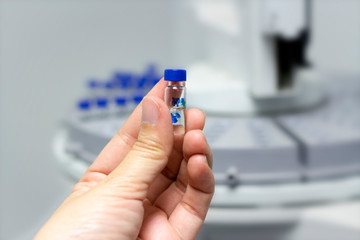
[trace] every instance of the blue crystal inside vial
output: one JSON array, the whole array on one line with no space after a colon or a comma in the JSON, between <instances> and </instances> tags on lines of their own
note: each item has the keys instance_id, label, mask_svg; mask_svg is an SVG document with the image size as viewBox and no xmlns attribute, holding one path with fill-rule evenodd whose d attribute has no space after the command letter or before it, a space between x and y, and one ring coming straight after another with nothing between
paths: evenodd
<instances>
[{"instance_id":1,"label":"blue crystal inside vial","mask_svg":"<svg viewBox=\"0 0 360 240\"><path fill-rule=\"evenodd\" d=\"M164 75L164 81L168 81L168 85L165 90L165 101L170 111L172 122L174 129L174 134L185 134L185 120L186 98L186 89L185 85L186 79L186 71L182 69L166 69Z\"/></svg>"}]
</instances>

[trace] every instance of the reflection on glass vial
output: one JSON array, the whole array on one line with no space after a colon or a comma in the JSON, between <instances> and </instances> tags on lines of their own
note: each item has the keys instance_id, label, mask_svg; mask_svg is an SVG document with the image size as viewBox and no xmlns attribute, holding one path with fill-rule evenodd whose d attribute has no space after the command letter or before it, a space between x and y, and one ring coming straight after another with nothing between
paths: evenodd
<instances>
[{"instance_id":1,"label":"reflection on glass vial","mask_svg":"<svg viewBox=\"0 0 360 240\"><path fill-rule=\"evenodd\" d=\"M168 85L165 90L165 102L169 108L171 116L174 129L174 134L185 134L185 120L186 98L186 89L185 85L186 79L186 71L182 69L166 69L164 75L164 80L168 81Z\"/></svg>"}]
</instances>

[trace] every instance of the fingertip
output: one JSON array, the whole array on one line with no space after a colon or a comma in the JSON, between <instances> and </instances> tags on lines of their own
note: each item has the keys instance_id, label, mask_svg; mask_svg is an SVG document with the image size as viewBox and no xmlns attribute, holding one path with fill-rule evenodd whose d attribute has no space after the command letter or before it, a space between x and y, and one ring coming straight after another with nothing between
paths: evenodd
<instances>
[{"instance_id":1,"label":"fingertip","mask_svg":"<svg viewBox=\"0 0 360 240\"><path fill-rule=\"evenodd\" d=\"M206 143L206 138L204 132L200 129L192 129L194 130L190 130L185 134L184 139L185 137L184 142L185 140L189 140L191 139L195 141L193 142L200 142L205 141Z\"/></svg>"},{"instance_id":2,"label":"fingertip","mask_svg":"<svg viewBox=\"0 0 360 240\"><path fill-rule=\"evenodd\" d=\"M206 193L212 193L214 190L215 180L207 158L205 155L201 154L197 154L192 156L191 156L188 162L188 168L189 184L196 189Z\"/></svg>"},{"instance_id":3,"label":"fingertip","mask_svg":"<svg viewBox=\"0 0 360 240\"><path fill-rule=\"evenodd\" d=\"M196 129L200 129L201 130L204 128L205 124L206 117L205 112L202 111L202 110L194 108L190 109L189 108L186 112L185 121L186 119L186 130L188 131Z\"/></svg>"},{"instance_id":4,"label":"fingertip","mask_svg":"<svg viewBox=\"0 0 360 240\"><path fill-rule=\"evenodd\" d=\"M202 130L196 129L197 130L192 130L186 133L184 137L183 147L183 151L185 159L186 160L187 160L192 156L196 154L201 154L206 155L207 158L209 162L209 166L212 167L212 152L210 147L208 143L207 142L205 135Z\"/></svg>"},{"instance_id":5,"label":"fingertip","mask_svg":"<svg viewBox=\"0 0 360 240\"><path fill-rule=\"evenodd\" d=\"M197 154L192 156L191 157L188 162L188 165L195 165L192 167L204 168L204 170L208 168L210 166L208 160L207 161L206 155L201 154Z\"/></svg>"},{"instance_id":6,"label":"fingertip","mask_svg":"<svg viewBox=\"0 0 360 240\"><path fill-rule=\"evenodd\" d=\"M167 85L167 82L163 79L165 78L161 78L158 82L149 92L146 96L158 96L163 97L164 93L164 90Z\"/></svg>"}]
</instances>

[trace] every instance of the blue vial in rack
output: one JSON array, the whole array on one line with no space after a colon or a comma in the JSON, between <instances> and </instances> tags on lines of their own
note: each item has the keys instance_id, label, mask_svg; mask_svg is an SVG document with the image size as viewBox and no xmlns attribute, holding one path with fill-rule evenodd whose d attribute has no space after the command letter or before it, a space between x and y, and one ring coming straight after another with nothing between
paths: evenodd
<instances>
[{"instance_id":1,"label":"blue vial in rack","mask_svg":"<svg viewBox=\"0 0 360 240\"><path fill-rule=\"evenodd\" d=\"M90 111L92 106L91 104L91 100L87 98L83 98L85 99L80 99L77 104L77 110L78 108L77 115L81 120L87 120L89 119L91 115L91 111Z\"/></svg>"}]
</instances>

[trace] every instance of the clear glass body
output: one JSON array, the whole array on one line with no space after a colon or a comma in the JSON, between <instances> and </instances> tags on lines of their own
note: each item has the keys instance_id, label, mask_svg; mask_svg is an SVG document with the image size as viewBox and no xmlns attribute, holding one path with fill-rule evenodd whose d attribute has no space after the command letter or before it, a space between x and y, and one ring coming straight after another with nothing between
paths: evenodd
<instances>
[{"instance_id":1,"label":"clear glass body","mask_svg":"<svg viewBox=\"0 0 360 240\"><path fill-rule=\"evenodd\" d=\"M177 134L184 134L185 132L185 120L186 98L186 92L185 81L169 81L167 86L165 90L165 102L169 108L174 128L174 133Z\"/></svg>"}]
</instances>

